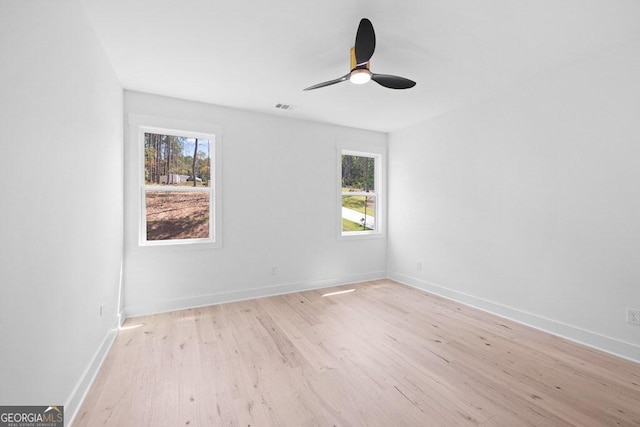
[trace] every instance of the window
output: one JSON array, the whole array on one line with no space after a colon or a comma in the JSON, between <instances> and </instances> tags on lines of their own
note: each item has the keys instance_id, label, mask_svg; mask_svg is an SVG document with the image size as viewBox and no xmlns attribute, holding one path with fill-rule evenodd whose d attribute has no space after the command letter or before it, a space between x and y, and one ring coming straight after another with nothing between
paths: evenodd
<instances>
[{"instance_id":1,"label":"window","mask_svg":"<svg viewBox=\"0 0 640 427\"><path fill-rule=\"evenodd\" d=\"M380 153L363 152L341 149L340 154L340 224L341 236L382 236L381 216L382 212L381 187L381 173L382 169Z\"/></svg>"},{"instance_id":2,"label":"window","mask_svg":"<svg viewBox=\"0 0 640 427\"><path fill-rule=\"evenodd\" d=\"M141 150L140 161L141 202L140 245L145 246L192 244L196 243L220 246L220 214L219 155L220 137L217 133L163 128L139 124L137 136ZM194 129L190 125L181 129ZM196 130L204 126L195 126ZM139 123L147 123L143 120Z\"/></svg>"}]
</instances>

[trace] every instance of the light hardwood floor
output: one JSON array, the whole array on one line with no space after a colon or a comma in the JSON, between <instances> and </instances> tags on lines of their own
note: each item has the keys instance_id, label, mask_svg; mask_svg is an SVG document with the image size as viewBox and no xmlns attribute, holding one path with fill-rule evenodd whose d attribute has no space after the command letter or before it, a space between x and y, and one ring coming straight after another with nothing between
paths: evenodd
<instances>
[{"instance_id":1,"label":"light hardwood floor","mask_svg":"<svg viewBox=\"0 0 640 427\"><path fill-rule=\"evenodd\" d=\"M542 332L384 279L380 281L212 306L129 319L124 324L74 422L74 426L424 426L475 425L498 426L551 426L640 425L640 365L590 349ZM324 293L348 289L356 291L323 298Z\"/></svg>"}]
</instances>

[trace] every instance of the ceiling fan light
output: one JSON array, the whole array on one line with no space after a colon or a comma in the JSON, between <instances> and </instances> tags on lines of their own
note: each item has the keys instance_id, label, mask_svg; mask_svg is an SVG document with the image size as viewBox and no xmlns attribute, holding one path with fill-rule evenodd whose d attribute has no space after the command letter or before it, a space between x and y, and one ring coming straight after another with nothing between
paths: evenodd
<instances>
[{"instance_id":1,"label":"ceiling fan light","mask_svg":"<svg viewBox=\"0 0 640 427\"><path fill-rule=\"evenodd\" d=\"M351 72L349 80L353 83L356 84L363 84L368 82L371 78L371 74L368 69L364 68L360 69L356 69Z\"/></svg>"}]
</instances>

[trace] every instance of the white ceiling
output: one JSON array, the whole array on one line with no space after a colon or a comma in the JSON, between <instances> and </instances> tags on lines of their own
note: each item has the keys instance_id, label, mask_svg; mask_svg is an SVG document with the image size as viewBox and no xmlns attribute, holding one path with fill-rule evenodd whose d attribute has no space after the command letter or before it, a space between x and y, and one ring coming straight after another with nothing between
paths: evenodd
<instances>
[{"instance_id":1,"label":"white ceiling","mask_svg":"<svg viewBox=\"0 0 640 427\"><path fill-rule=\"evenodd\" d=\"M108 0L81 0L124 88L277 115L387 132L436 116L474 101L499 88L640 39L640 0L381 0ZM353 46L358 23L362 17L370 18L376 31L377 45L371 66L372 72L399 75L417 81L415 89L390 90L371 82L360 87L347 82L308 92L301 91L310 85L342 76L349 71L349 49ZM295 108L289 111L275 110L276 103L292 104Z\"/></svg>"}]
</instances>

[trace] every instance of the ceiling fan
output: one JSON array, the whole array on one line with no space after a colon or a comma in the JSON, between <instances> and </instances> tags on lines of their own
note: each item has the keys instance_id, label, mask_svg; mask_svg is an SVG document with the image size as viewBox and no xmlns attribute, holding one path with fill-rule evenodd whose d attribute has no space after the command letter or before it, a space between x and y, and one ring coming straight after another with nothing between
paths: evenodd
<instances>
[{"instance_id":1,"label":"ceiling fan","mask_svg":"<svg viewBox=\"0 0 640 427\"><path fill-rule=\"evenodd\" d=\"M350 54L351 70L349 73L336 79L324 82L305 88L304 91L312 90L328 86L348 80L355 84L362 84L367 83L371 79L382 86L393 89L407 89L415 86L416 82L403 77L384 74L375 74L370 71L370 60L374 52L376 43L375 34L372 23L368 19L364 18L360 22L356 35L355 46L351 48Z\"/></svg>"}]
</instances>

